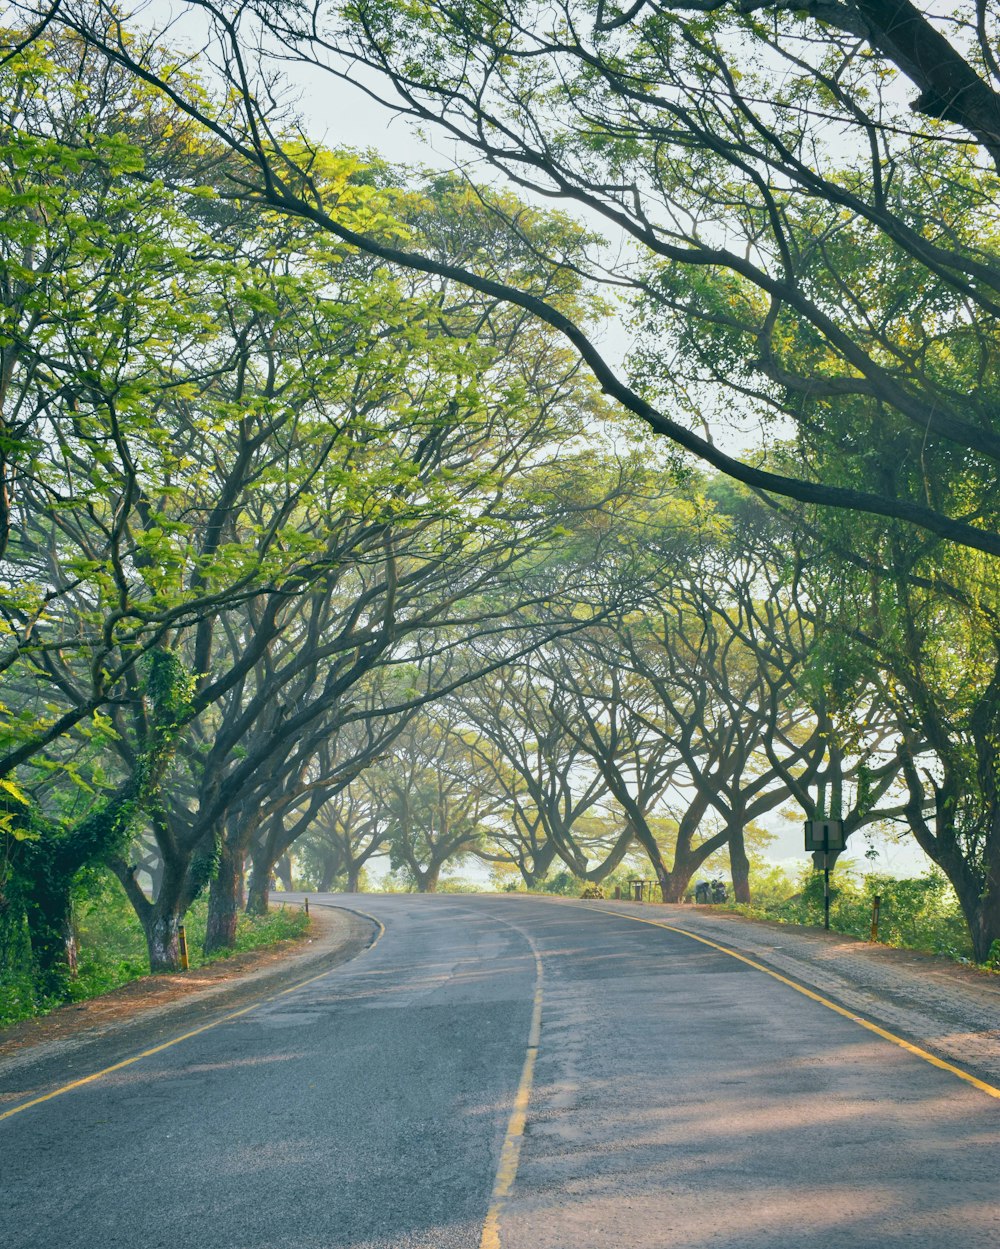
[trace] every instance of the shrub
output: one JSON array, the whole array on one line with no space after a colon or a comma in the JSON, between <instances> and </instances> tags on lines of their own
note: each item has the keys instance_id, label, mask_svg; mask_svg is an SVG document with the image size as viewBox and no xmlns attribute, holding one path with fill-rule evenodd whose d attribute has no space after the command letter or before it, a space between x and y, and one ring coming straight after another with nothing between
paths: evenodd
<instances>
[{"instance_id":1,"label":"shrub","mask_svg":"<svg viewBox=\"0 0 1000 1249\"><path fill-rule=\"evenodd\" d=\"M27 957L17 965L0 968L0 1027L46 1013L66 1001L79 1001L92 998L149 973L147 951L141 927L117 880L107 872L95 873L82 882L73 902L79 949L78 978L67 982L65 997L46 997L37 989ZM202 953L207 914L207 899L201 898L192 907L184 919L192 968L233 954L304 935L309 925L308 917L298 908L274 907L266 917L238 917L235 950L219 952L206 960Z\"/></svg>"},{"instance_id":2,"label":"shrub","mask_svg":"<svg viewBox=\"0 0 1000 1249\"><path fill-rule=\"evenodd\" d=\"M950 884L940 871L933 869L921 877L900 879L880 874L871 874L859 881L842 868L831 874L830 929L865 939L869 939L874 896L880 896L879 940L883 944L941 954L964 960L971 958L971 941L958 901ZM822 872L806 869L800 879L797 893L783 898L766 892L754 893L752 905L731 908L749 915L788 923L822 924L824 908L824 881Z\"/></svg>"},{"instance_id":3,"label":"shrub","mask_svg":"<svg viewBox=\"0 0 1000 1249\"><path fill-rule=\"evenodd\" d=\"M563 869L548 877L537 886L537 891L563 896L577 896L579 881L570 871Z\"/></svg>"}]
</instances>

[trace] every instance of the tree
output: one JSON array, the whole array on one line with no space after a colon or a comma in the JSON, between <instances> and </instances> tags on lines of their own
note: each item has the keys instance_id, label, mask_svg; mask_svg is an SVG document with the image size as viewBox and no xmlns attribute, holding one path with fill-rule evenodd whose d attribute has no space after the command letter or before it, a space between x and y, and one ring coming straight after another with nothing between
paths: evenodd
<instances>
[{"instance_id":1,"label":"tree","mask_svg":"<svg viewBox=\"0 0 1000 1249\"><path fill-rule=\"evenodd\" d=\"M494 861L515 861L526 887L531 888L543 882L557 857L580 879L599 881L618 865L632 841L627 821L595 830L595 817L601 817L608 784L580 746L563 729L565 693L551 683L531 656L459 691L454 700L458 717L474 727L477 737L469 747L504 799L504 819L491 832L490 845L501 851L480 850L481 858Z\"/></svg>"},{"instance_id":2,"label":"tree","mask_svg":"<svg viewBox=\"0 0 1000 1249\"><path fill-rule=\"evenodd\" d=\"M154 970L176 966L178 925L194 895L211 883L209 945L230 941L244 856L258 826L321 784L315 772L330 740L359 714L354 699L379 665L404 662L426 668L453 649L458 631L515 632L559 589L530 576L563 509L573 462L558 463L594 405L572 356L524 317L444 283L389 273L299 222L224 203L198 176L235 177L232 154L194 141L182 126L176 151L108 145L128 161L102 165L96 206L89 166L76 181L40 171L40 219L56 240L28 299L12 312L10 380L24 374L14 410L33 412L37 429L9 558L17 573L3 603L14 644L6 663L16 713L4 767L29 764L39 778L31 795L54 809L84 792L99 809L104 791L132 793L154 739L138 665L144 650L165 645L197 675L159 796L145 790L143 807L159 854L156 896L147 899L118 839L104 845L142 921ZM329 153L316 153L312 173L342 204L386 235L416 229L474 251L484 242L468 192L446 180L406 200L386 169ZM73 95L62 165L77 171L73 125L137 127L126 105L160 98L110 70L115 89L95 115L85 110L86 90ZM37 41L29 67L11 62L37 96L39 115L11 122L15 174L43 139L47 44ZM55 308L44 357L17 324L44 296ZM65 266L82 291L97 282L108 307L81 318L61 284ZM392 720L429 696L425 688L365 714ZM85 199L97 221L87 238L73 194ZM577 280L566 274L557 296L573 305ZM387 212L405 201L410 226ZM152 175L170 172L170 192ZM321 781L335 788L344 771Z\"/></svg>"},{"instance_id":3,"label":"tree","mask_svg":"<svg viewBox=\"0 0 1000 1249\"><path fill-rule=\"evenodd\" d=\"M76 947L72 919L72 884L82 868L120 854L132 838L147 804L154 802L174 752L179 731L188 709L192 683L170 652L153 651L146 660L147 673L141 692L147 727L145 747L127 778L82 818L62 825L40 816L35 808L20 829L8 827L3 834L14 846L6 852L1 883L5 907L25 916L39 985L46 994L58 994L65 989L66 977L76 974ZM8 815L14 803L30 807L30 801L9 783L4 793Z\"/></svg>"},{"instance_id":4,"label":"tree","mask_svg":"<svg viewBox=\"0 0 1000 1249\"><path fill-rule=\"evenodd\" d=\"M616 869L631 846L633 831L619 804L608 800L608 784L583 745L564 729L567 721L575 718L576 700L546 668L546 658L564 635L566 648L574 651L598 620L613 620L656 601L660 584L638 538L664 488L653 480L640 455L618 453L594 453L584 462L586 478L572 485L572 504L561 517L558 537L538 574L562 586L562 612L584 627L567 632L538 628L534 652L515 662L497 663L497 648L488 640L472 644L476 663L489 667L489 675L461 688L453 698L458 718L475 730L474 751L506 798L507 815L480 856L499 863L512 858L529 888L543 881L557 856L578 879L598 882Z\"/></svg>"},{"instance_id":5,"label":"tree","mask_svg":"<svg viewBox=\"0 0 1000 1249\"><path fill-rule=\"evenodd\" d=\"M337 879L343 879L345 891L351 893L357 892L366 866L372 858L384 853L389 834L389 821L387 813L373 803L370 792L361 784L355 784L341 791L322 804L299 843L299 852L318 863L317 887L320 892L330 891Z\"/></svg>"},{"instance_id":6,"label":"tree","mask_svg":"<svg viewBox=\"0 0 1000 1249\"><path fill-rule=\"evenodd\" d=\"M405 6L378 0L299 6L246 5L232 11L204 0L189 6L207 19L223 84L215 101L150 66L156 39L127 36L110 5L83 5L60 14L115 60L161 88L256 170L252 191L275 209L300 216L381 258L460 281L489 297L517 303L564 334L610 396L676 444L752 487L806 502L897 518L971 548L998 554L995 498L970 514L884 483L828 481L810 460L814 406L862 399L868 403L867 438L887 420L914 457L926 446L952 448L981 480L992 482L999 445L990 417L937 363L932 348L942 318L966 327L969 346L992 359L1000 273L995 254L990 185L977 164L978 142L993 144L987 118L994 96L956 35L950 42L903 0L824 6L821 26L804 9L762 4L767 20L724 3L637 4L621 11L598 0L567 0L554 6L530 0L501 0L472 14L436 0ZM286 59L344 75L352 64L363 67L370 96L383 81L388 102L404 115L449 134L517 185L584 208L635 246L617 268L607 254L569 255L556 238L544 252L554 281L571 266L605 274L637 295L641 319L657 333L632 381L607 363L579 318L499 254L499 263L387 243L352 229L309 174L309 156L283 139L268 79L267 51L277 45ZM781 471L729 453L712 433L699 434L716 384L725 388L722 406L755 421L777 411L801 430L800 454ZM937 298L925 306L903 301L889 321L868 315L869 294L850 262L852 242L865 235L936 287ZM712 359L694 387L673 372L702 325L729 331L729 355ZM916 130L896 84L899 66L920 85L923 114L970 128L958 136L931 119ZM479 188L484 208L517 248L523 244L522 218L502 196ZM987 73L994 69L985 18L971 21ZM842 440L840 449L855 463L865 454ZM688 424L667 413L694 408ZM907 337L919 314L920 333Z\"/></svg>"},{"instance_id":7,"label":"tree","mask_svg":"<svg viewBox=\"0 0 1000 1249\"><path fill-rule=\"evenodd\" d=\"M944 872L955 889L970 931L975 957L983 962L1000 936L1000 840L997 823L997 692L1000 688L996 574L992 561L966 558L968 553L913 539L905 530L853 529L849 551L843 545L843 535L826 532L824 553L812 564L811 577L828 602L829 648L816 664L815 679L826 685L835 722L848 733L859 708L875 699L891 713L897 764L906 788L902 811L917 843Z\"/></svg>"},{"instance_id":8,"label":"tree","mask_svg":"<svg viewBox=\"0 0 1000 1249\"><path fill-rule=\"evenodd\" d=\"M172 393L198 384L200 369L162 358L158 344L171 337L178 353L195 360L204 330L204 249L213 243L201 220L155 188L134 185L145 156L119 128L123 113L145 121L154 135L165 123L158 98L69 39L48 49L37 43L3 69L5 102L0 120L0 192L5 204L0 240L6 281L0 353L0 404L3 426L0 544L6 558L0 603L5 641L2 668L7 685L17 690L17 715L6 715L0 740L0 775L7 775L101 710L145 650L158 648L175 622L217 609L233 586L184 588L149 491L153 480L161 490L185 475L181 459L158 433L154 415ZM161 162L182 163L183 141L151 142ZM63 91L63 67L75 59L81 90Z\"/></svg>"},{"instance_id":9,"label":"tree","mask_svg":"<svg viewBox=\"0 0 1000 1249\"><path fill-rule=\"evenodd\" d=\"M97 58L75 39L34 43L0 70L8 86L0 119L0 192L7 206L0 235L5 261L0 399L3 417L3 504L0 534L5 553L0 610L5 636L5 708L0 740L0 776L22 770L5 831L6 898L17 897L13 923L25 909L42 975L58 980L74 953L64 941L71 883L78 869L121 853L145 810L156 808L157 792L195 705L176 648L180 636L284 574L280 522L250 550L226 544L223 516L247 481L239 460L220 489L215 516L201 531L193 520L208 477L226 475L204 435L228 421L218 374L254 333L253 250L226 213L214 218L192 186L172 197L137 175L155 167L192 180L202 158L181 115L176 130L159 96ZM71 61L77 77L71 90L64 69ZM130 141L135 133L145 134L145 151Z\"/></svg>"},{"instance_id":10,"label":"tree","mask_svg":"<svg viewBox=\"0 0 1000 1249\"><path fill-rule=\"evenodd\" d=\"M180 211L171 221L199 237L198 281L189 283L185 306L169 287L185 270L171 265L175 241L162 241L163 210L159 210L160 235L144 243L158 258L167 247L157 291L147 269L143 300L163 315L144 324L145 338L109 314L106 333L122 339L120 355L102 357L120 371L83 414L72 393L56 392L57 417L54 468L41 481L41 499L26 491L23 527L8 556L41 555L49 583L63 590L40 622L8 598L8 617L24 637L7 680L26 708L40 683L57 710L30 743L30 766L42 775L40 796L59 796L58 779L70 775L81 732L70 732L100 705L110 703L104 735L126 789L145 765L152 733L136 665L145 647L163 642L186 657L198 675L184 718L188 733L197 735L217 701L246 681L280 633L293 602L326 581L355 545L382 550L385 528L381 519L345 528L342 508L330 506L330 495L347 496L369 469L350 470L364 455L364 401L350 391L360 378L346 374L331 350L335 325L345 355L370 343L361 327L378 295L367 275L343 266L338 290L327 279L328 251L308 269L309 239L244 220L235 255L232 221L222 223L229 241L222 247ZM191 826L190 812L171 830L165 804L147 792L147 809L166 868L157 897L149 903L123 862L118 869L145 929L153 969L176 965L176 931L186 907L217 868L214 829ZM239 616L249 624L224 672L213 671L213 650L221 633L231 638ZM329 410L337 404L355 417L355 441L347 445ZM63 468L73 505L51 500L55 468ZM84 322L70 326L92 351L100 328ZM362 310L350 294L352 283L362 283L371 304ZM354 164L329 161L328 174L343 177ZM27 747L20 744L7 758L25 759ZM129 284L143 279L122 262ZM150 201L162 201L160 188L150 188ZM392 457L373 469L384 476ZM84 376L89 396L98 384ZM330 462L336 444L341 462Z\"/></svg>"},{"instance_id":11,"label":"tree","mask_svg":"<svg viewBox=\"0 0 1000 1249\"><path fill-rule=\"evenodd\" d=\"M388 757L362 774L359 781L374 816L386 824L391 869L403 872L420 892L436 892L443 866L450 861L460 861L483 842L490 821L501 808L502 798L490 785L456 724L439 709L429 715L414 717L397 739Z\"/></svg>"}]
</instances>

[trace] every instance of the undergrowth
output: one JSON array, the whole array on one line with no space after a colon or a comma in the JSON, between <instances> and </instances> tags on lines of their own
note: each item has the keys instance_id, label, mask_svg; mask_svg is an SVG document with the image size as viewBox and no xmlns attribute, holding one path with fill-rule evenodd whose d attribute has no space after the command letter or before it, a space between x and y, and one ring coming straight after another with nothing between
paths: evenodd
<instances>
[{"instance_id":1,"label":"undergrowth","mask_svg":"<svg viewBox=\"0 0 1000 1249\"><path fill-rule=\"evenodd\" d=\"M955 893L943 874L934 870L919 878L899 879L879 874L870 874L859 881L845 873L835 872L831 879L830 929L866 940L870 938L874 897L881 896L878 936L880 944L944 955L965 963L972 960L971 940ZM798 925L823 924L823 873L809 871L799 883L798 891L783 897L771 894L748 905L730 904L724 908L750 917Z\"/></svg>"},{"instance_id":2,"label":"undergrowth","mask_svg":"<svg viewBox=\"0 0 1000 1249\"><path fill-rule=\"evenodd\" d=\"M95 997L150 973L142 928L116 880L109 876L89 886L86 894L76 899L73 916L79 945L78 976L68 984L65 996L49 997L39 991L32 976L26 948L12 966L0 971L0 1028L45 1013L62 1004ZM184 919L191 969L249 950L304 936L310 920L299 908L282 908L280 901L266 917L239 916L235 948L205 957L202 952L207 916L207 898L195 902Z\"/></svg>"}]
</instances>

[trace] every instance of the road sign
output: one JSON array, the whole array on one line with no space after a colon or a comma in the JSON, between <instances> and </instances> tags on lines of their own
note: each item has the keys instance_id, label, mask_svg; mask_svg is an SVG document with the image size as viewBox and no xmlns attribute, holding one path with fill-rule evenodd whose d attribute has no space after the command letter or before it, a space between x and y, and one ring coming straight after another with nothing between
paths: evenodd
<instances>
[{"instance_id":1,"label":"road sign","mask_svg":"<svg viewBox=\"0 0 1000 1249\"><path fill-rule=\"evenodd\" d=\"M805 821L805 850L817 855L817 864L821 854L824 873L824 928L829 931L830 901L830 870L837 856L845 847L844 828L842 819L814 819Z\"/></svg>"},{"instance_id":2,"label":"road sign","mask_svg":"<svg viewBox=\"0 0 1000 1249\"><path fill-rule=\"evenodd\" d=\"M842 819L814 819L805 821L805 851L812 852L834 853L845 849L844 827Z\"/></svg>"}]
</instances>

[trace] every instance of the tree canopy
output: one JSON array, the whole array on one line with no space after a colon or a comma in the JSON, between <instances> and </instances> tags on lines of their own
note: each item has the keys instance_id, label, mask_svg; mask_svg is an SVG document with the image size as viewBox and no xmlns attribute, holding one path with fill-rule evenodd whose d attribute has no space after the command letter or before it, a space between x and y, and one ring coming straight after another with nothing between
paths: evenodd
<instances>
[{"instance_id":1,"label":"tree canopy","mask_svg":"<svg viewBox=\"0 0 1000 1249\"><path fill-rule=\"evenodd\" d=\"M21 7L0 59L0 618L2 653L0 923L22 934L53 985L72 970L72 891L87 866L111 866L142 921L154 969L177 966L177 928L196 894L210 892L209 948L229 945L251 861L251 909L265 910L271 874L303 837L316 872L354 887L377 852L419 888L433 888L449 860L474 854L536 886L556 867L596 883L634 854L645 855L667 898L681 899L695 871L726 851L739 898L749 896L748 842L782 805L843 818L851 835L881 819L903 824L956 888L980 960L1000 938L1000 823L997 819L999 270L996 202L1000 136L993 16L964 2L949 16L899 0L774 3L491 0L471 7L429 0L274 5L188 0L200 51L187 53L102 0ZM331 74L455 145L455 168L431 173L318 142L288 100L297 67Z\"/></svg>"}]
</instances>

